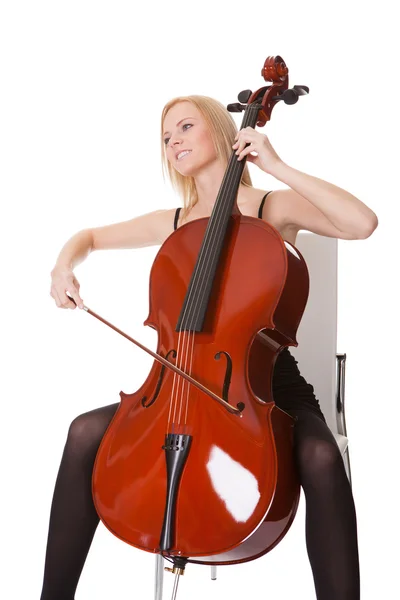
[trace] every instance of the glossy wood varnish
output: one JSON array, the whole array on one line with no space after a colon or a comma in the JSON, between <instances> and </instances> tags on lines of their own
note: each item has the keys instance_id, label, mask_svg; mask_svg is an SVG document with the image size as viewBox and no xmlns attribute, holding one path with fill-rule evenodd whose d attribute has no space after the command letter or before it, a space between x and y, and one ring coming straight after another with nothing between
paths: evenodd
<instances>
[{"instance_id":1,"label":"glossy wood varnish","mask_svg":"<svg viewBox=\"0 0 400 600\"><path fill-rule=\"evenodd\" d=\"M162 448L166 434L173 430L170 415L175 415L173 432L192 435L192 443L179 487L173 548L167 554L191 557L193 562L222 563L249 560L270 550L284 535L295 515L299 496L299 486L293 462L292 437L294 420L274 405L271 384L273 367L280 350L286 345L297 345L295 335L308 297L308 274L303 258L295 249L289 249L275 229L264 221L234 214L230 220L228 237L213 289L212 300L203 331L191 337L185 332L177 333L175 328L209 219L200 219L183 225L166 240L155 259L150 276L150 313L145 323L158 331L158 353L164 356L180 347L179 357L169 359L222 398L228 355L233 363L227 401L235 407L240 401L246 404L241 416L229 413L223 406L166 368L160 385L161 365L156 361L141 388L132 394L121 393L121 403L102 440L94 466L92 488L96 510L106 527L126 543L151 552L158 552L165 507L167 485L165 452ZM186 341L188 352L183 351Z\"/></svg>"}]
</instances>

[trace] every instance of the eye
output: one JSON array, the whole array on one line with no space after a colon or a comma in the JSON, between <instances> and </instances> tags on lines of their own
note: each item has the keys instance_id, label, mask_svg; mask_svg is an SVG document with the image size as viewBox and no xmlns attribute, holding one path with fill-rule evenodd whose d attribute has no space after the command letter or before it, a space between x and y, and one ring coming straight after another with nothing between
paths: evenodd
<instances>
[{"instance_id":1,"label":"eye","mask_svg":"<svg viewBox=\"0 0 400 600\"><path fill-rule=\"evenodd\" d=\"M191 127L192 127L193 124L189 123L185 123L187 124L183 124L182 129L183 129L188 126ZM164 144L167 145L170 139L171 138L165 138L164 140Z\"/></svg>"}]
</instances>

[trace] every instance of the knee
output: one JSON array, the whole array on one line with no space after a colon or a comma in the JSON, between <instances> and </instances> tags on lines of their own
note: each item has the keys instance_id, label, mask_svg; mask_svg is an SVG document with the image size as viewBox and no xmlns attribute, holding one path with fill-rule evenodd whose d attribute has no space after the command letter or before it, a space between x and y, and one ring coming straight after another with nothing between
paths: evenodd
<instances>
[{"instance_id":1,"label":"knee","mask_svg":"<svg viewBox=\"0 0 400 600\"><path fill-rule=\"evenodd\" d=\"M71 451L75 454L79 454L81 457L92 453L97 450L101 440L92 421L92 420L87 412L76 417L71 423L69 427L66 446Z\"/></svg>"},{"instance_id":2,"label":"knee","mask_svg":"<svg viewBox=\"0 0 400 600\"><path fill-rule=\"evenodd\" d=\"M68 438L78 443L81 442L91 436L93 427L90 416L90 413L84 413L74 418L69 427L68 434Z\"/></svg>"},{"instance_id":3,"label":"knee","mask_svg":"<svg viewBox=\"0 0 400 600\"><path fill-rule=\"evenodd\" d=\"M302 442L297 454L297 460L299 469L303 480L311 480L317 482L326 475L329 477L332 473L332 471L343 466L341 454L339 448L334 440L330 441L313 438L308 438Z\"/></svg>"},{"instance_id":4,"label":"knee","mask_svg":"<svg viewBox=\"0 0 400 600\"><path fill-rule=\"evenodd\" d=\"M113 414L100 415L98 411L94 410L82 414L73 419L69 427L67 441L67 445L75 451L84 454L96 452L111 419Z\"/></svg>"}]
</instances>

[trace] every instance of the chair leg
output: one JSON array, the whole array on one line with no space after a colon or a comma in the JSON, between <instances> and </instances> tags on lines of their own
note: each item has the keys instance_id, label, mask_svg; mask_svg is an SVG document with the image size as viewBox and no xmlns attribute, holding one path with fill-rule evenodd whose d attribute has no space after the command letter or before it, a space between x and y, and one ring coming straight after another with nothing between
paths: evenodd
<instances>
[{"instance_id":1,"label":"chair leg","mask_svg":"<svg viewBox=\"0 0 400 600\"><path fill-rule=\"evenodd\" d=\"M211 568L211 580L216 580L217 578L217 567L214 565L212 565Z\"/></svg>"},{"instance_id":2,"label":"chair leg","mask_svg":"<svg viewBox=\"0 0 400 600\"><path fill-rule=\"evenodd\" d=\"M346 353L338 354L336 354L337 364L337 381L336 404L336 417L338 433L347 437L347 433L345 411L345 383L346 361L347 356ZM345 452L343 455L343 459L346 472L351 486L352 485L350 465L349 451L348 445Z\"/></svg>"},{"instance_id":3,"label":"chair leg","mask_svg":"<svg viewBox=\"0 0 400 600\"><path fill-rule=\"evenodd\" d=\"M156 554L155 577L155 600L162 600L163 590L164 563L164 560L161 554Z\"/></svg>"},{"instance_id":4,"label":"chair leg","mask_svg":"<svg viewBox=\"0 0 400 600\"><path fill-rule=\"evenodd\" d=\"M347 447L345 452L343 456L344 464L345 464L345 468L350 484L352 487L352 483L351 474L350 465L349 448Z\"/></svg>"}]
</instances>

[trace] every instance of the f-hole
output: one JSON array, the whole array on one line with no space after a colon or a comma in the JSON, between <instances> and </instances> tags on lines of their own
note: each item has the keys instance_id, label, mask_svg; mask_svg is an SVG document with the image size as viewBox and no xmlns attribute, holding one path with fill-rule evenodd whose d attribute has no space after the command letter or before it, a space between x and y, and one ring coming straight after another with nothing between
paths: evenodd
<instances>
[{"instance_id":1,"label":"f-hole","mask_svg":"<svg viewBox=\"0 0 400 600\"><path fill-rule=\"evenodd\" d=\"M222 399L229 403L228 394L229 396L229 389L231 380L232 368L232 360L229 354L225 351L221 351L214 355L214 360L220 360L222 354L226 357L227 363L222 392Z\"/></svg>"},{"instance_id":2,"label":"f-hole","mask_svg":"<svg viewBox=\"0 0 400 600\"><path fill-rule=\"evenodd\" d=\"M165 365L162 365L161 368L159 377L155 391L153 396L150 401L146 404L147 397L145 396L142 398L141 403L144 408L147 408L151 406L156 400L158 396L162 383L164 375L165 369L166 369ZM169 360L170 353L175 360L176 357L176 350L172 349L167 353L168 354L165 356L166 360Z\"/></svg>"}]
</instances>

